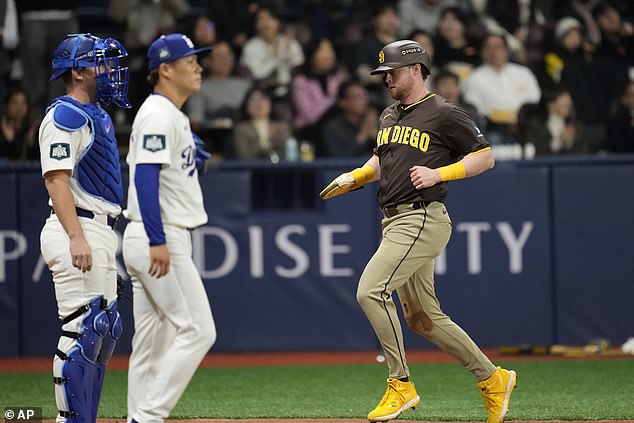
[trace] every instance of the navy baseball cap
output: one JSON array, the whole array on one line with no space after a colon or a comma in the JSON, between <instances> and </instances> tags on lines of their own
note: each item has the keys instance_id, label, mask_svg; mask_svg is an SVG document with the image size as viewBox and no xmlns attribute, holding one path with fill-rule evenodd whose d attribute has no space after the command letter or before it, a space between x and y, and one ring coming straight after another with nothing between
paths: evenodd
<instances>
[{"instance_id":1,"label":"navy baseball cap","mask_svg":"<svg viewBox=\"0 0 634 423\"><path fill-rule=\"evenodd\" d=\"M211 51L211 47L195 49L192 41L186 35L179 33L164 35L155 40L149 48L147 54L149 71L155 70L163 63L168 63L184 57L203 52Z\"/></svg>"}]
</instances>

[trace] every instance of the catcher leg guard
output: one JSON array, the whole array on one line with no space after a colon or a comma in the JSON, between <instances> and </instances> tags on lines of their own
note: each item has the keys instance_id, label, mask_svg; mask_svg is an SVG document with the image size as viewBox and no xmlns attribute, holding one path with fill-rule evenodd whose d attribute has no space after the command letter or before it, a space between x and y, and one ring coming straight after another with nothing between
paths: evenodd
<instances>
[{"instance_id":1,"label":"catcher leg guard","mask_svg":"<svg viewBox=\"0 0 634 423\"><path fill-rule=\"evenodd\" d=\"M109 322L109 332L104 336L102 346L98 356L96 364L96 380L94 385L92 407L92 420L96 421L105 372L105 367L108 363L114 351L117 341L120 337L123 331L123 327L122 320L118 311L118 303L115 299L106 310L106 312Z\"/></svg>"},{"instance_id":2,"label":"catcher leg guard","mask_svg":"<svg viewBox=\"0 0 634 423\"><path fill-rule=\"evenodd\" d=\"M103 343L103 337L109 332L109 322L106 312L102 309L106 306L103 295L95 298L70 315L63 319L62 333L54 361L53 369L56 398L59 414L68 423L88 423L93 421L92 412L93 392L95 388L96 372L96 362Z\"/></svg>"}]
</instances>

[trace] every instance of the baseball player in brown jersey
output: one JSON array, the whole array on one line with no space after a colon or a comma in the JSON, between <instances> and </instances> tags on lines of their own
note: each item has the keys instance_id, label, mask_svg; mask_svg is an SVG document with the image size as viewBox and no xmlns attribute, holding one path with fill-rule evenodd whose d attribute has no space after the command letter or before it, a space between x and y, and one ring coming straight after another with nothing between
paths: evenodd
<instances>
[{"instance_id":1,"label":"baseball player in brown jersey","mask_svg":"<svg viewBox=\"0 0 634 423\"><path fill-rule=\"evenodd\" d=\"M383 75L384 84L396 102L381 113L374 155L362 167L340 175L321 192L320 196L325 199L357 189L370 182L380 180L377 198L384 216L382 223L383 238L379 247L367 265L359 282L357 299L382 345L389 369L386 394L368 417L372 423L396 418L404 411L418 405L420 399L411 381L403 344L402 332L392 296L393 290L397 291L407 324L410 328L459 360L478 380L477 384L488 412L488 423L502 422L508 411L509 400L516 383L516 373L494 366L468 335L441 310L434 288L434 260L444 249L450 237L452 224L444 202L448 192L447 181L475 176L493 167L494 159L490 146L471 118L460 108L428 90L424 84L430 70L430 59L424 48L414 41L402 40L387 44L378 54L379 66L370 73Z\"/></svg>"}]
</instances>

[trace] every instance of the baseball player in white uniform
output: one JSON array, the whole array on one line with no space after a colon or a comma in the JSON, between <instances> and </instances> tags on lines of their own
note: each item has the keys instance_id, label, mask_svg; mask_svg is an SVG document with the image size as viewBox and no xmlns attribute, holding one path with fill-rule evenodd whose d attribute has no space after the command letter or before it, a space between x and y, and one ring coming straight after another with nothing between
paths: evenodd
<instances>
[{"instance_id":1,"label":"baseball player in white uniform","mask_svg":"<svg viewBox=\"0 0 634 423\"><path fill-rule=\"evenodd\" d=\"M115 258L118 241L112 226L121 211L122 190L119 156L111 118L100 105L112 102L123 108L131 107L127 100L127 68L120 65L119 60L128 54L117 40L100 38L87 34L75 34L61 42L53 54L53 73L51 80L63 77L66 85L66 95L53 100L40 126L39 135L42 172L50 198L51 213L41 232L41 253L52 273L59 317L62 321L62 330L53 363L56 402L59 411L57 422L90 423L96 419L105 369L122 331L117 304L117 280Z\"/></svg>"},{"instance_id":2,"label":"baseball player in white uniform","mask_svg":"<svg viewBox=\"0 0 634 423\"><path fill-rule=\"evenodd\" d=\"M202 69L197 61L197 53L211 49L195 49L190 39L181 34L170 34L157 39L147 52L150 74L148 78L154 88L139 110L133 123L127 160L130 174L127 210L123 213L130 221L125 230L123 244L123 255L127 271L131 275L133 290L134 333L128 375L128 420L142 423L161 422L169 415L189 383L200 362L216 340L216 329L204 286L192 259L191 229L207 222L197 170L209 156L202 148L199 140L191 131L188 117L180 110L188 97L200 89Z\"/></svg>"}]
</instances>

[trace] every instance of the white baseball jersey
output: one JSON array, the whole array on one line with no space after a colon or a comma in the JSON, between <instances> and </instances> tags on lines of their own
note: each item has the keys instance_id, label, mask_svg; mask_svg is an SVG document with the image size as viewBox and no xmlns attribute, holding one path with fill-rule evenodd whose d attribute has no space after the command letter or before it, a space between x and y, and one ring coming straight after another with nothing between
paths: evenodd
<instances>
[{"instance_id":1,"label":"white baseball jersey","mask_svg":"<svg viewBox=\"0 0 634 423\"><path fill-rule=\"evenodd\" d=\"M76 131L68 131L58 128L53 122L53 109L50 109L44 118L39 128L39 140L42 175L53 170L68 170L72 172L69 184L76 206L94 212L95 214L117 216L122 212L119 205L107 202L84 191L79 184L75 177L75 168L76 164L93 140L93 134L88 124ZM50 198L49 205L53 206Z\"/></svg>"},{"instance_id":2,"label":"white baseball jersey","mask_svg":"<svg viewBox=\"0 0 634 423\"><path fill-rule=\"evenodd\" d=\"M162 222L180 227L193 228L206 223L208 218L204 207L202 193L195 164L196 147L192 135L188 117L167 98L161 95L153 94L144 101L133 122L128 155L126 160L129 166L130 181L128 195L128 208L124 212L124 216L133 221L142 221L134 180L136 164L160 164L162 168L159 175L159 199Z\"/></svg>"}]
</instances>

